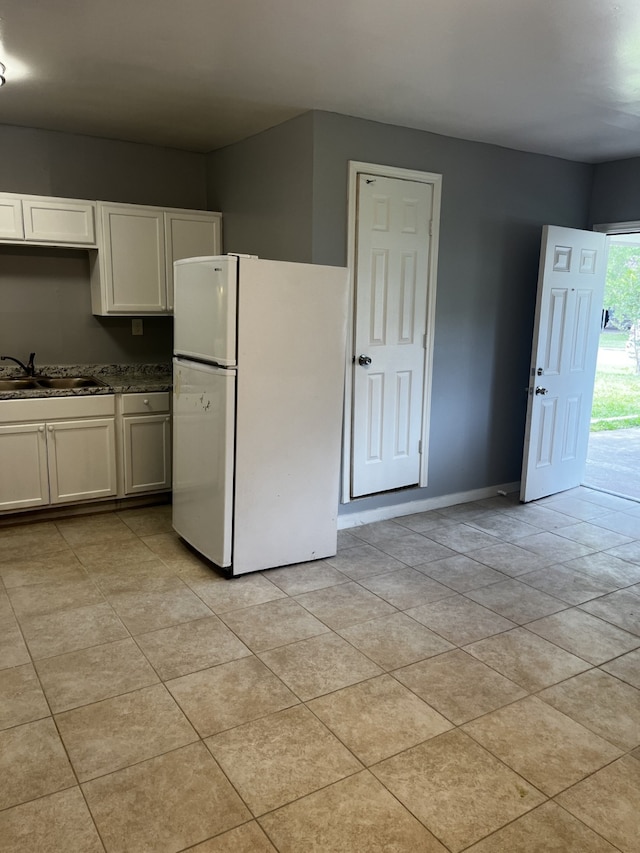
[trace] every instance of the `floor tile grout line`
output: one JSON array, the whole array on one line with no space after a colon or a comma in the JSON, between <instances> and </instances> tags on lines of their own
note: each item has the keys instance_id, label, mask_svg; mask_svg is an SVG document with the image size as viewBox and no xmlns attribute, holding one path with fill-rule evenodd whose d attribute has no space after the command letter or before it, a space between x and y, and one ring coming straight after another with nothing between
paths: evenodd
<instances>
[{"instance_id":1,"label":"floor tile grout line","mask_svg":"<svg viewBox=\"0 0 640 853\"><path fill-rule=\"evenodd\" d=\"M405 612L401 610L402 609L397 608L395 609L399 612ZM591 667L592 669L596 668L593 664ZM517 627L524 627L524 625L520 625ZM530 621L534 621L536 620L532 620ZM603 620L601 621L605 621L607 620ZM594 771L594 773L596 772L598 771ZM564 611L559 611L562 612ZM528 623L523 623L526 624ZM334 629L329 629L332 630ZM513 630L515 629L510 629ZM438 632L433 632L436 633ZM412 566L411 568L413 568ZM216 613L215 615L217 615ZM420 624L419 622L418 624ZM159 630L161 630L160 628ZM460 648L459 646L458 648ZM162 683L164 683L163 681ZM303 702L302 704L304 704ZM576 784L578 784L577 782ZM356 580L356 582L357 582L357 581ZM365 589L366 589L366 588L365 587ZM374 594L375 594L375 593L374 592ZM383 598L383 600L384 600L384 599ZM568 608L567 607L567 609L568 609ZM431 630L432 630L432 629L431 628ZM335 631L334 632L335 634ZM344 639L344 638L343 637L343 639ZM137 645L137 644L136 643L136 645ZM554 645L555 645L555 644L554 643ZM358 649L358 651L359 651L359 650ZM162 681L162 680L161 679L161 681ZM424 701L424 700L423 699L423 701ZM434 710L435 710L435 709L434 708ZM613 763L613 762L612 761L612 763ZM474 841L474 843L475 843L475 842Z\"/></svg>"},{"instance_id":2,"label":"floor tile grout line","mask_svg":"<svg viewBox=\"0 0 640 853\"><path fill-rule=\"evenodd\" d=\"M181 709L186 716L186 712L181 707ZM387 673L390 674L393 678L393 673L391 672ZM303 703L301 704L307 704L303 702L302 701L302 700L299 700ZM423 701L421 696L417 698L421 698L422 702ZM126 691L129 692L136 692L134 691ZM127 695L125 694L117 694L120 695ZM596 668L592 666L591 669ZM161 681L163 684L164 686L164 683L161 679ZM188 715L187 714L187 719L189 719ZM430 703L424 703L428 705ZM114 697L108 697L111 698L116 698ZM433 710L437 710L436 711L438 710L434 708ZM145 689L143 688L138 688L141 689ZM103 700L98 700L101 701L105 701ZM82 707L86 707L84 706L79 706ZM333 691L331 692L335 692L337 691ZM322 695L326 695L328 694L324 694ZM90 703L88 704L92 704L94 703ZM193 723L190 724L193 725ZM367 680L369 679L364 679ZM567 680L569 679L564 679ZM360 683L362 682L357 682ZM546 688L541 688L544 689ZM316 698L318 697L313 697ZM510 704L512 703L507 703ZM428 706L431 707L433 706ZM439 713L441 712L436 712ZM482 716L484 715L479 715ZM473 718L476 719L478 718ZM454 721L449 721L452 722ZM377 675L376 677L378 677ZM533 695L532 693L531 695ZM516 701L518 701L517 699ZM178 704L179 706L179 703Z\"/></svg>"},{"instance_id":3,"label":"floor tile grout line","mask_svg":"<svg viewBox=\"0 0 640 853\"><path fill-rule=\"evenodd\" d=\"M619 750L624 755L629 755L634 749L638 748L638 744L629 748L614 742L610 737L596 731L588 724L576 719L569 713L558 708L550 702L537 694L532 694L549 706L570 719L574 722L586 729L592 734ZM593 671L592 669L572 677L579 677ZM559 685L554 684L549 687L555 687ZM549 688L543 688L539 693ZM569 681L569 678L564 681ZM623 757L618 755L618 758ZM561 684L566 682L559 682Z\"/></svg>"},{"instance_id":4,"label":"floor tile grout line","mask_svg":"<svg viewBox=\"0 0 640 853\"><path fill-rule=\"evenodd\" d=\"M593 832L606 843L610 844L612 849L618 853L623 853L617 847L578 818L562 806L560 803L556 802L555 797L549 797L542 803L536 806L525 814L529 815L542 808L549 805L550 803L561 809L565 813L577 821L590 832ZM508 827L518 822L523 816L519 815L481 838L473 841L468 845L461 849L458 853L464 853L472 848L481 841L485 841L497 835Z\"/></svg>"},{"instance_id":5,"label":"floor tile grout line","mask_svg":"<svg viewBox=\"0 0 640 853\"><path fill-rule=\"evenodd\" d=\"M134 635L130 634L131 638L135 641L135 637L138 636L142 636L147 633L154 633L152 632L143 632L143 634L138 635ZM364 621L359 623L354 623L357 624L363 624L370 621L375 621L375 618L380 618L378 617L374 617L373 619L365 620ZM569 651L560 646L558 646L558 644L553 642L553 641L546 640L547 642L551 642L552 644L557 646L564 651ZM94 648L101 645L107 645L110 643L102 643L100 644L96 644L96 646L86 647L87 648ZM54 658L60 656L58 655L54 656L49 657L51 658L44 658L41 660L50 660ZM186 622L176 623L177 624L186 624L191 621L199 621L197 620L186 620ZM513 629L505 629L505 631L497 632L498 633L507 633L511 630L515 630ZM518 627L526 627L527 624L530 624L528 623L523 623L517 626ZM244 642L237 634L236 636L234 631L231 632L241 641L239 642ZM292 643L288 643L282 644L284 646L289 645L297 641L292 641ZM142 653L144 654L144 652L137 643L136 644ZM585 661L585 662L590 664L592 666L596 666L589 661ZM464 646L462 646L458 645L457 647L463 650ZM333 631L333 629L329 626L327 626L328 630ZM153 665L149 659L150 666L151 665L154 669L155 672L155 667L153 667ZM355 647L357 651L360 651L360 653L365 654ZM172 626L167 626L170 627L175 627L175 625L170 625ZM399 610L396 612L405 612L400 610ZM82 651L84 649L78 649L78 651ZM163 628L159 628L161 629L155 629L158 630L163 630ZM254 606L261 606L259 605L251 605ZM118 640L114 641L111 642L118 642ZM575 653L569 652L570 654L574 654ZM532 622L538 620L531 620ZM208 617L201 617L204 618L210 618ZM435 634L438 631L434 631ZM261 652L266 650L260 650ZM372 662L376 663L376 660ZM408 615L412 618L409 613ZM463 644L466 645L471 645L469 644ZM159 674L158 672L158 677L160 677ZM277 646L279 647L277 648L281 647L283 646ZM233 630L231 629L229 628L229 630ZM428 630L432 630L434 629L430 629ZM443 637L443 639L447 639L445 638ZM342 638L343 640L346 638ZM543 638L541 639L545 639L547 638ZM68 653L72 653L74 652L70 652ZM63 653L61 654L65 654L67 653ZM495 636L495 633L494 635L491 636ZM238 611L233 611L236 612ZM216 615L218 614L213 614ZM417 623L420 624L422 623ZM424 626L427 627L429 626ZM146 654L145 657L146 659ZM206 668L208 667L203 667Z\"/></svg>"},{"instance_id":6,"label":"floor tile grout line","mask_svg":"<svg viewBox=\"0 0 640 853\"><path fill-rule=\"evenodd\" d=\"M594 828L585 823L581 818L571 812L553 797L552 802L558 807L572 818L578 822L589 831L595 834L599 838L610 845L618 853L624 853L620 848Z\"/></svg>"},{"instance_id":7,"label":"floor tile grout line","mask_svg":"<svg viewBox=\"0 0 640 853\"><path fill-rule=\"evenodd\" d=\"M518 775L526 782L537 790L548 800L552 800L594 775L601 770L609 766L624 757L625 753L620 749L621 754L614 757L570 784L553 794L547 794L533 782L525 777L522 773L509 765L506 760L495 753L486 745L476 738L472 732L464 730L465 734L507 768ZM521 698L510 704L517 704L533 697L527 696ZM567 717L571 722L576 723L573 719L565 714L562 715ZM459 727L462 731L466 723ZM578 723L583 728L587 728ZM498 711L503 710L499 707Z\"/></svg>"}]
</instances>

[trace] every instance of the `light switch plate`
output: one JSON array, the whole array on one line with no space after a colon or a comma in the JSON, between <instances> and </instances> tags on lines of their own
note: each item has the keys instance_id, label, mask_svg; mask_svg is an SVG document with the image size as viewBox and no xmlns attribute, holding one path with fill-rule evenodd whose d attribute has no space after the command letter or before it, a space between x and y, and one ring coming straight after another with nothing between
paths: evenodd
<instances>
[{"instance_id":1,"label":"light switch plate","mask_svg":"<svg viewBox=\"0 0 640 853\"><path fill-rule=\"evenodd\" d=\"M132 319L132 335L136 336L137 335L143 335L143 320L139 318L134 318L136 319Z\"/></svg>"}]
</instances>

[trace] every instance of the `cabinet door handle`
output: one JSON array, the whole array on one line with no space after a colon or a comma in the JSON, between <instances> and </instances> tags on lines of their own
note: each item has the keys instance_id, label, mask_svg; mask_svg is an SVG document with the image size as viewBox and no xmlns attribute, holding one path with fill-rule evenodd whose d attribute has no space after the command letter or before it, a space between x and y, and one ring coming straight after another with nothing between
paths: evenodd
<instances>
[{"instance_id":1,"label":"cabinet door handle","mask_svg":"<svg viewBox=\"0 0 640 853\"><path fill-rule=\"evenodd\" d=\"M45 427L43 426L39 426L38 429L39 432L42 433L45 431Z\"/></svg>"},{"instance_id":2,"label":"cabinet door handle","mask_svg":"<svg viewBox=\"0 0 640 853\"><path fill-rule=\"evenodd\" d=\"M143 402L144 405L149 405L149 401L148 399L144 399Z\"/></svg>"},{"instance_id":3,"label":"cabinet door handle","mask_svg":"<svg viewBox=\"0 0 640 853\"><path fill-rule=\"evenodd\" d=\"M53 424L48 426L48 431L51 432L55 431L54 430Z\"/></svg>"}]
</instances>

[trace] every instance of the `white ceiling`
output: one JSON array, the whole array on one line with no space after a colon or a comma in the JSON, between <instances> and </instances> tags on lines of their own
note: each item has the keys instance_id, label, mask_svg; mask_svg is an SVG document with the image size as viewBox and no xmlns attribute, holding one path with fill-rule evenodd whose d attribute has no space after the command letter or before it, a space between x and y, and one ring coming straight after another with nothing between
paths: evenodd
<instances>
[{"instance_id":1,"label":"white ceiling","mask_svg":"<svg viewBox=\"0 0 640 853\"><path fill-rule=\"evenodd\" d=\"M2 0L0 7L0 61L5 62L7 84L0 91L0 122L206 151L234 142L310 109L326 110L590 163L640 155L640 0Z\"/></svg>"}]
</instances>

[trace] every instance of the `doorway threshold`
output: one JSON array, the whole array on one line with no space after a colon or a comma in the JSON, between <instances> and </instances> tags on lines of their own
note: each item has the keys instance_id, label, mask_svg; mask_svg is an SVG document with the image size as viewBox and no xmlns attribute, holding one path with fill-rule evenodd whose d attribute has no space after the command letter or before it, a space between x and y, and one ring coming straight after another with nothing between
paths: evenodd
<instances>
[{"instance_id":1,"label":"doorway threshold","mask_svg":"<svg viewBox=\"0 0 640 853\"><path fill-rule=\"evenodd\" d=\"M586 487L631 500L640 502L640 426L626 429L590 433L586 467L582 484Z\"/></svg>"}]
</instances>

